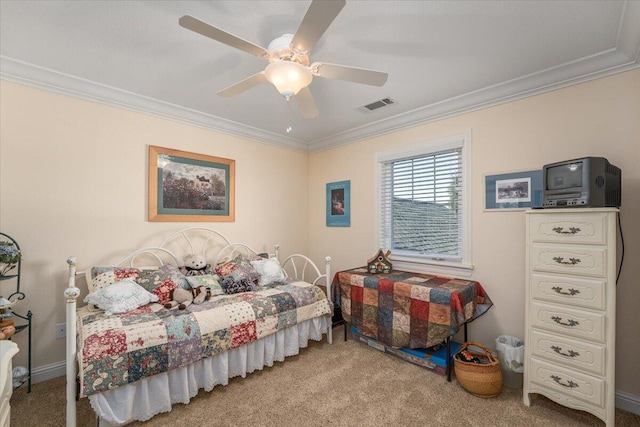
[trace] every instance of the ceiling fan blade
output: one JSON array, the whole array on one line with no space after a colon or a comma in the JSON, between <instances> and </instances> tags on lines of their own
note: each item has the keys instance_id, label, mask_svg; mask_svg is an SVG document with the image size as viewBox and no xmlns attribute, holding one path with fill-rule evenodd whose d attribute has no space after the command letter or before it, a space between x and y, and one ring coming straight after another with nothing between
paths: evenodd
<instances>
[{"instance_id":1,"label":"ceiling fan blade","mask_svg":"<svg viewBox=\"0 0 640 427\"><path fill-rule=\"evenodd\" d=\"M269 54L265 49L252 43L238 37L190 16L186 15L179 18L179 25L183 27L232 47L236 48L259 57L264 57Z\"/></svg>"},{"instance_id":2,"label":"ceiling fan blade","mask_svg":"<svg viewBox=\"0 0 640 427\"><path fill-rule=\"evenodd\" d=\"M266 81L264 70L260 72L224 89L217 93L220 97L230 98L238 95L243 92L256 86Z\"/></svg>"},{"instance_id":3,"label":"ceiling fan blade","mask_svg":"<svg viewBox=\"0 0 640 427\"><path fill-rule=\"evenodd\" d=\"M312 118L318 116L319 112L308 87L303 87L295 96L296 101L298 105L301 115L305 118Z\"/></svg>"},{"instance_id":4,"label":"ceiling fan blade","mask_svg":"<svg viewBox=\"0 0 640 427\"><path fill-rule=\"evenodd\" d=\"M333 64L319 63L315 63L310 67L315 70L314 74L321 77L347 81L380 87L384 85L388 77L387 73L359 68Z\"/></svg>"},{"instance_id":5,"label":"ceiling fan blade","mask_svg":"<svg viewBox=\"0 0 640 427\"><path fill-rule=\"evenodd\" d=\"M301 51L310 51L334 20L345 5L347 1L343 0L328 1L320 0L313 0L292 40L292 46Z\"/></svg>"}]
</instances>

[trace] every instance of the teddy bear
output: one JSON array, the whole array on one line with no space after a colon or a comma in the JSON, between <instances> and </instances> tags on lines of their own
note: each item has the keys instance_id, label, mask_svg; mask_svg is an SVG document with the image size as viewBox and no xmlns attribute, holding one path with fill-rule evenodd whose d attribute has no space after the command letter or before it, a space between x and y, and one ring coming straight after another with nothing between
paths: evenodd
<instances>
[{"instance_id":1,"label":"teddy bear","mask_svg":"<svg viewBox=\"0 0 640 427\"><path fill-rule=\"evenodd\" d=\"M164 305L165 308L170 309L178 308L180 310L184 310L191 304L200 304L206 300L209 300L211 296L209 289L203 286L200 286L196 288L189 290L181 288L177 288L172 291L171 296L172 300L165 304Z\"/></svg>"},{"instance_id":2,"label":"teddy bear","mask_svg":"<svg viewBox=\"0 0 640 427\"><path fill-rule=\"evenodd\" d=\"M204 274L208 266L204 255L194 254L189 254L184 256L183 260L184 262L184 270L183 274L190 276Z\"/></svg>"}]
</instances>

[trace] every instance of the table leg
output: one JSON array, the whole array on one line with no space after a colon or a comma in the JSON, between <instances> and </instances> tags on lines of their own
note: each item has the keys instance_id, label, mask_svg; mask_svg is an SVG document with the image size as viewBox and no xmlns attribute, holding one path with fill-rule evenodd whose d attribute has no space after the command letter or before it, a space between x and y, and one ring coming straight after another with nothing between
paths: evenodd
<instances>
[{"instance_id":1,"label":"table leg","mask_svg":"<svg viewBox=\"0 0 640 427\"><path fill-rule=\"evenodd\" d=\"M447 381L451 382L451 337L447 337L447 358L446 367L447 377Z\"/></svg>"}]
</instances>

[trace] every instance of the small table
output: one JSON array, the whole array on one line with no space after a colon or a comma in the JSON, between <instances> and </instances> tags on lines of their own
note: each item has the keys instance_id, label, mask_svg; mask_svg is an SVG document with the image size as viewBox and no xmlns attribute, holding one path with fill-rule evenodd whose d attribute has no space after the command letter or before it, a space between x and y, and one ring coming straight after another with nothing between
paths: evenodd
<instances>
[{"instance_id":1,"label":"small table","mask_svg":"<svg viewBox=\"0 0 640 427\"><path fill-rule=\"evenodd\" d=\"M344 326L344 341L347 341L347 323L345 319L343 318L342 314L341 309L339 306L335 306L334 311L334 313L332 317L332 325L331 327L333 328L337 326L342 325Z\"/></svg>"},{"instance_id":2,"label":"small table","mask_svg":"<svg viewBox=\"0 0 640 427\"><path fill-rule=\"evenodd\" d=\"M335 294L345 320L353 325L361 333L391 347L426 348L445 342L450 346L450 337L464 327L466 340L466 324L485 313L493 304L480 283L476 281L447 278L432 275L402 271L396 271L386 274L370 274L365 267L361 267L336 273L332 286L339 288ZM447 376L450 381L450 353L447 357Z\"/></svg>"},{"instance_id":3,"label":"small table","mask_svg":"<svg viewBox=\"0 0 640 427\"><path fill-rule=\"evenodd\" d=\"M332 290L334 297L332 302L334 302L334 309L331 320L331 327L332 329L343 324L344 328L344 341L347 341L347 321L343 318L341 308L338 304L335 303L336 300L335 295L336 297L335 289L332 283ZM320 288L322 288L326 295L326 287L323 285L319 285Z\"/></svg>"}]
</instances>

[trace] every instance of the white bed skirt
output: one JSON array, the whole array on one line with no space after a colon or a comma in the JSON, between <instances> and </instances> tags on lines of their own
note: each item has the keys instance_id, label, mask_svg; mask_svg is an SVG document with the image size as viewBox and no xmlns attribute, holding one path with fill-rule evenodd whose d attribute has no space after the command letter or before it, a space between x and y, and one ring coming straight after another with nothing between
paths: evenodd
<instances>
[{"instance_id":1,"label":"white bed skirt","mask_svg":"<svg viewBox=\"0 0 640 427\"><path fill-rule=\"evenodd\" d=\"M328 329L328 316L323 316L303 322L251 343L215 356L198 361L184 367L143 379L131 384L90 396L90 403L100 420L100 426L120 426L136 420L145 421L157 414L170 411L174 403L188 404L201 388L210 391L217 385L227 385L229 379L238 376L244 377L255 370L261 370L266 366L273 366L275 361L284 361L285 357L298 354L300 348L307 347L309 339L320 341Z\"/></svg>"}]
</instances>

